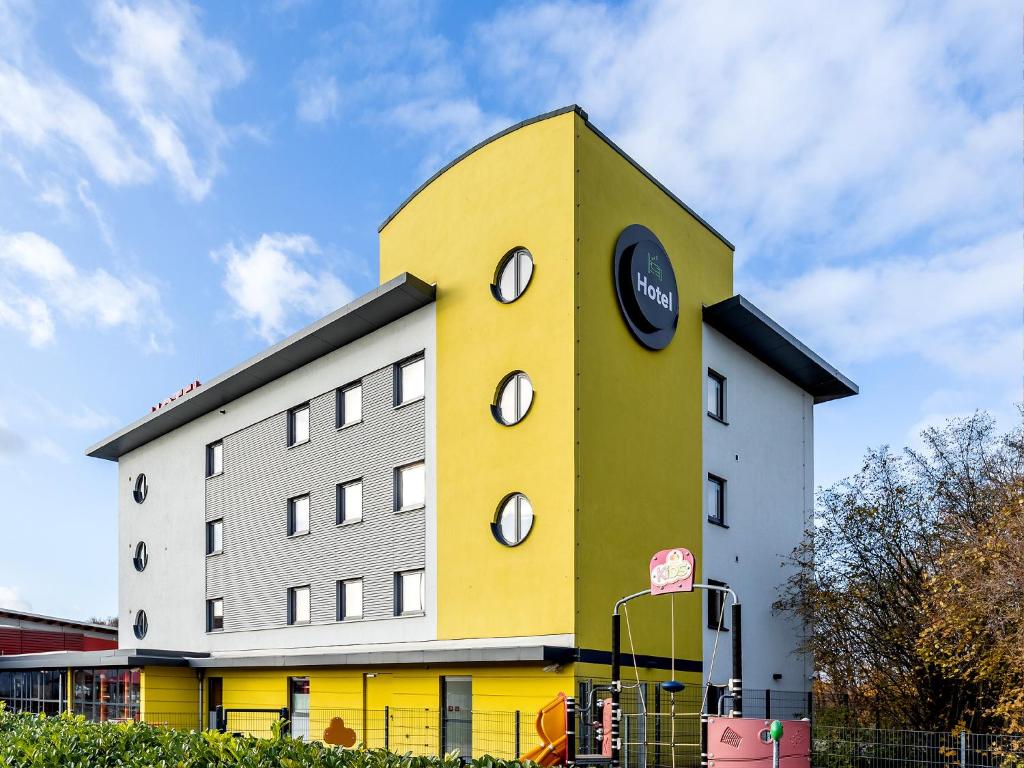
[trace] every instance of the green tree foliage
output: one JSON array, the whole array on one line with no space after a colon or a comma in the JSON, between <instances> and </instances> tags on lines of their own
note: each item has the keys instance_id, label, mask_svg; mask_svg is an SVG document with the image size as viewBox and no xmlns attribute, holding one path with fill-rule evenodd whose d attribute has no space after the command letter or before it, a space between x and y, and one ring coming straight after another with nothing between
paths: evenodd
<instances>
[{"instance_id":1,"label":"green tree foliage","mask_svg":"<svg viewBox=\"0 0 1024 768\"><path fill-rule=\"evenodd\" d=\"M6 712L0 701L0 768L212 768L222 766L241 768L462 768L458 756L432 757L394 754L384 750L340 749L318 743L307 743L278 734L276 738L237 737L213 731L185 731L139 723L87 723L84 718L65 715L50 717ZM499 760L485 756L470 763L475 768L523 768L533 764Z\"/></svg>"},{"instance_id":2,"label":"green tree foliage","mask_svg":"<svg viewBox=\"0 0 1024 768\"><path fill-rule=\"evenodd\" d=\"M840 698L849 714L844 719L866 725L878 724L929 730L984 729L1006 724L997 704L1021 696L1011 683L1002 688L994 674L986 678L963 671L937 650L957 632L943 617L961 609L964 601L935 598L944 591L957 558L966 548L983 546L983 535L998 535L1007 518L1003 511L1017 501L1024 476L1024 432L1019 426L1006 435L998 435L991 417L978 414L922 432L922 448L895 453L887 447L868 451L859 473L820 492L814 521L790 559L795 567L782 589L775 607L800 619L808 629L804 650L812 652L820 680L817 687L822 699ZM964 615L960 623L980 621L980 615ZM972 580L970 589L984 589Z\"/></svg>"}]
</instances>

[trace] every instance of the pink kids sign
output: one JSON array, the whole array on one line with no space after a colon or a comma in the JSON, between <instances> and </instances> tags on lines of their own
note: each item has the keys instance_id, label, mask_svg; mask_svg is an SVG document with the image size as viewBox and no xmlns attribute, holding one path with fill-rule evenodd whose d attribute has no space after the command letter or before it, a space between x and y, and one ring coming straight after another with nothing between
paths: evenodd
<instances>
[{"instance_id":1,"label":"pink kids sign","mask_svg":"<svg viewBox=\"0 0 1024 768\"><path fill-rule=\"evenodd\" d=\"M660 551L651 558L650 564L651 586L651 594L655 595L673 592L693 592L694 564L695 560L691 552L684 548L675 548Z\"/></svg>"}]
</instances>

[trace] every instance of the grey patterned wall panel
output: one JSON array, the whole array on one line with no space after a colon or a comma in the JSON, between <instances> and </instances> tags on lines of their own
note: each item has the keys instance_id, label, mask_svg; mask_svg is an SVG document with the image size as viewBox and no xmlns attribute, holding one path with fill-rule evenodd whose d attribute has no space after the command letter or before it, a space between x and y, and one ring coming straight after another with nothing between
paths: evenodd
<instances>
[{"instance_id":1,"label":"grey patterned wall panel","mask_svg":"<svg viewBox=\"0 0 1024 768\"><path fill-rule=\"evenodd\" d=\"M224 518L224 552L207 558L206 598L224 597L224 631L279 627L286 624L288 587L311 584L313 624L336 621L336 581L361 576L364 580L364 618L389 618L393 612L393 575L396 571L425 567L425 511L393 512L393 468L425 457L425 410L423 400L394 409L390 365L363 377L363 422L340 430L335 428L335 390L311 399L310 442L289 449L286 444L286 413L279 413L224 438L224 474L206 480L206 521ZM363 479L363 522L336 526L336 485L359 477ZM287 499L306 493L310 494L310 534L287 537Z\"/></svg>"}]
</instances>

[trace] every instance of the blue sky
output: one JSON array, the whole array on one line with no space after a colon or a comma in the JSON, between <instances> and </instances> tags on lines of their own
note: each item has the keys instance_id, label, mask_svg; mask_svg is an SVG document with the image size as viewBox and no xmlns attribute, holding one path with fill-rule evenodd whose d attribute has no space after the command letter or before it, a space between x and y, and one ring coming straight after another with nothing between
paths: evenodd
<instances>
[{"instance_id":1,"label":"blue sky","mask_svg":"<svg viewBox=\"0 0 1024 768\"><path fill-rule=\"evenodd\" d=\"M817 480L827 484L857 470L866 446L911 444L922 427L982 407L1008 425L1021 398L1021 8L1008 2L931 3L550 2L524 3L261 1L194 6L179 0L73 2L0 0L0 529L0 604L75 617L116 613L116 466L84 457L83 450L195 377L206 380L377 283L377 226L406 195L449 158L512 122L576 101L597 125L736 244L737 288L862 385L860 397L816 409Z\"/></svg>"}]
</instances>

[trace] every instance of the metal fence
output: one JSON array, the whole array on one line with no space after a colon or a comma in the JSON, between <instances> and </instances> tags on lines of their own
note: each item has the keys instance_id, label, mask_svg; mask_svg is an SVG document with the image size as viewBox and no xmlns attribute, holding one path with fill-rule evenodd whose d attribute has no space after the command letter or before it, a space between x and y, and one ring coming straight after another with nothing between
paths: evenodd
<instances>
[{"instance_id":1,"label":"metal fence","mask_svg":"<svg viewBox=\"0 0 1024 768\"><path fill-rule=\"evenodd\" d=\"M1024 765L1024 735L1015 735L932 732L886 729L854 728L818 725L813 728L814 768L885 768L900 766L911 768L1015 768Z\"/></svg>"},{"instance_id":2,"label":"metal fence","mask_svg":"<svg viewBox=\"0 0 1024 768\"><path fill-rule=\"evenodd\" d=\"M366 710L359 708L313 708L306 712L290 713L286 710L230 708L221 711L219 723L203 724L203 727L216 727L228 733L270 738L278 721L284 721L284 732L307 741L321 741L386 749L400 754L435 755L457 751L463 756L489 756L512 760L536 745L537 738L533 726L534 713L468 711L450 712L436 709L387 707L381 710ZM147 713L144 720L153 725L192 730L197 729L198 713Z\"/></svg>"},{"instance_id":3,"label":"metal fence","mask_svg":"<svg viewBox=\"0 0 1024 768\"><path fill-rule=\"evenodd\" d=\"M308 740L361 744L402 754L435 755L457 751L464 757L490 756L513 760L538 745L533 712L491 712L387 707L381 710L315 708L301 713L273 710L225 709L220 724L203 722L198 712L147 712L144 719L155 726L193 730L219 726L228 732L267 738L284 713L290 735ZM813 768L1024 768L1024 735L948 733L829 725L827 717L813 723ZM699 764L700 714L705 692L699 685L671 696L652 684L632 685L622 691L622 760L624 768L696 768ZM744 716L769 719L800 719L811 702L807 694L745 689L743 703ZM605 696L600 681L584 681L577 693L577 754L600 753L601 710L596 703ZM711 709L715 710L714 691L710 692ZM727 699L722 705L726 712L731 708Z\"/></svg>"}]
</instances>

